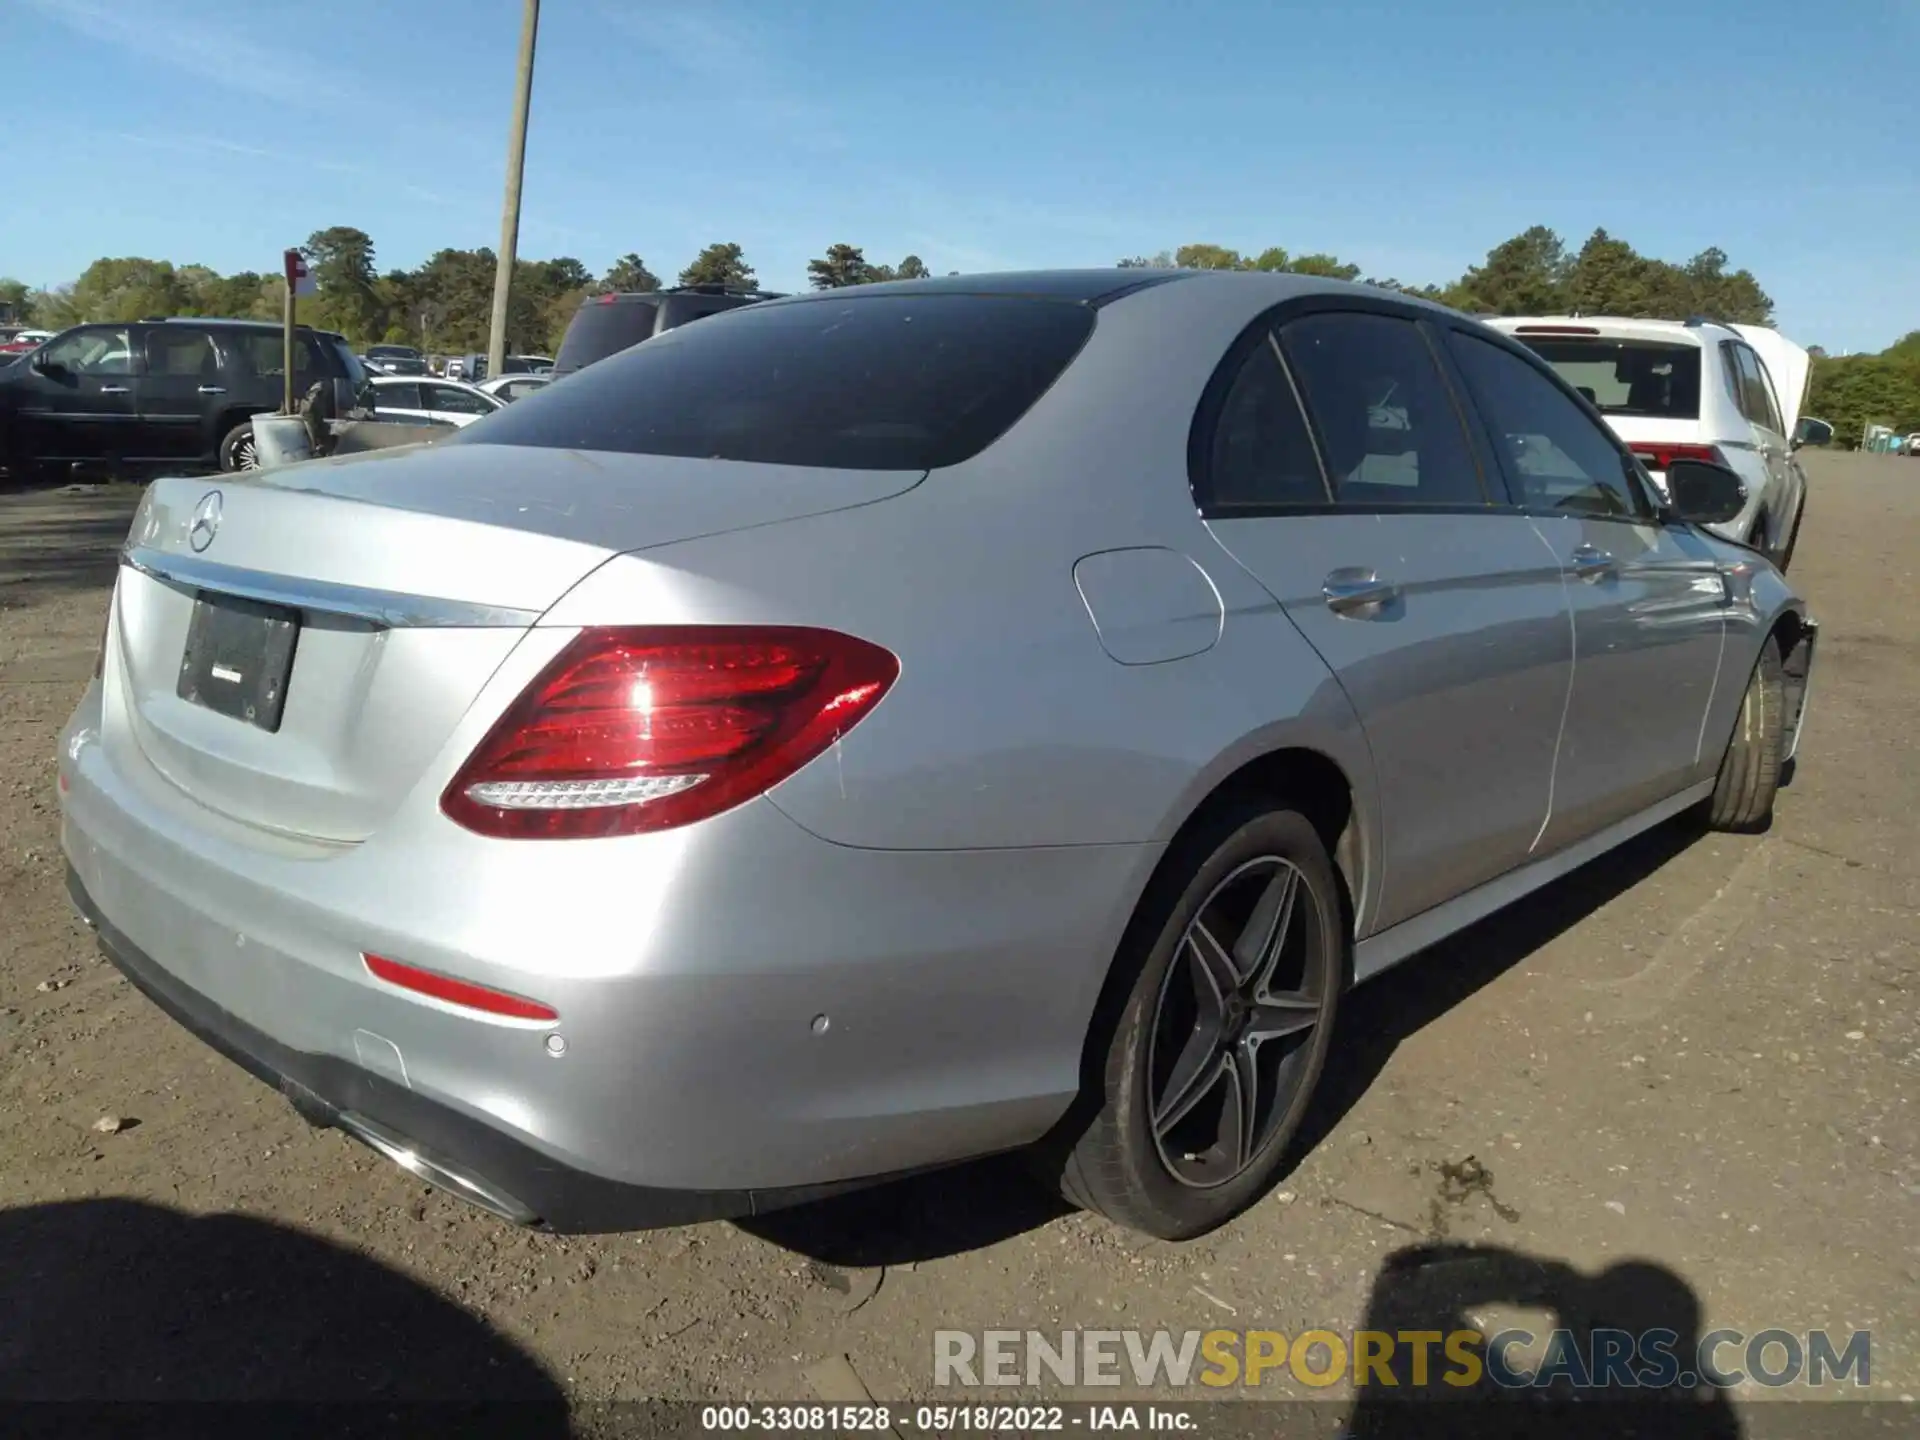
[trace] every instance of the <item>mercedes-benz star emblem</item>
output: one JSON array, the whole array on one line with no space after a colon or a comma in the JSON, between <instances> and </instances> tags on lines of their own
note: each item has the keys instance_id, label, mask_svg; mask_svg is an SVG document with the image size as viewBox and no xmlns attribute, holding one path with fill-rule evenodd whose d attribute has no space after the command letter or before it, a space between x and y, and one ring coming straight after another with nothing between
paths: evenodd
<instances>
[{"instance_id":1,"label":"mercedes-benz star emblem","mask_svg":"<svg viewBox=\"0 0 1920 1440\"><path fill-rule=\"evenodd\" d=\"M223 500L221 491L214 490L207 493L198 504L192 514L188 537L191 548L196 553L205 551L214 540L222 519Z\"/></svg>"}]
</instances>

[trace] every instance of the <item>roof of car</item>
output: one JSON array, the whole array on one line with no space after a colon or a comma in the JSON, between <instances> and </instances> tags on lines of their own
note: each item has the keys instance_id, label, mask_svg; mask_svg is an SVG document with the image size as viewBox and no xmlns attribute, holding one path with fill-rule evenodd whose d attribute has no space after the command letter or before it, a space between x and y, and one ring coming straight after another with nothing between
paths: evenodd
<instances>
[{"instance_id":1,"label":"roof of car","mask_svg":"<svg viewBox=\"0 0 1920 1440\"><path fill-rule=\"evenodd\" d=\"M1483 316L1484 323L1510 334L1522 329L1556 332L1571 338L1587 331L1616 336L1655 336L1683 342L1697 342L1701 331L1708 328L1734 333L1729 325L1702 316L1679 320L1599 315L1543 315L1539 316Z\"/></svg>"},{"instance_id":2,"label":"roof of car","mask_svg":"<svg viewBox=\"0 0 1920 1440\"><path fill-rule=\"evenodd\" d=\"M239 328L280 333L284 328L282 322L243 318L190 316L154 316L137 323L189 325L215 327ZM326 338L345 340L344 334L297 323L297 330L322 336ZM90 322L95 323L115 323L111 322Z\"/></svg>"},{"instance_id":3,"label":"roof of car","mask_svg":"<svg viewBox=\"0 0 1920 1440\"><path fill-rule=\"evenodd\" d=\"M851 297L942 294L1057 299L1098 306L1143 288L1203 273L1196 271L1117 268L998 272L879 282L874 284L818 291L784 298L786 304Z\"/></svg>"}]
</instances>

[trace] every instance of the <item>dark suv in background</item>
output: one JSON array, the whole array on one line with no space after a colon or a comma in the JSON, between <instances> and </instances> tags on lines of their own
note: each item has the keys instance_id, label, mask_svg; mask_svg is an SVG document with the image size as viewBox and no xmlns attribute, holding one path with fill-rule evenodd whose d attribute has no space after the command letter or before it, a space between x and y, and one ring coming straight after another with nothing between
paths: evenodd
<instances>
[{"instance_id":1,"label":"dark suv in background","mask_svg":"<svg viewBox=\"0 0 1920 1440\"><path fill-rule=\"evenodd\" d=\"M89 324L71 328L0 372L0 468L17 474L45 467L121 470L250 468L253 443L250 421L255 414L279 411L283 395L283 331L270 322L192 318ZM368 377L342 335L302 328L295 331L294 390L297 403L317 381L330 385L332 412L342 419L359 406L370 408Z\"/></svg>"},{"instance_id":2,"label":"dark suv in background","mask_svg":"<svg viewBox=\"0 0 1920 1440\"><path fill-rule=\"evenodd\" d=\"M651 292L609 293L584 300L567 329L551 372L555 380L663 332L699 318L780 296L770 293L733 289L718 285L696 285Z\"/></svg>"}]
</instances>

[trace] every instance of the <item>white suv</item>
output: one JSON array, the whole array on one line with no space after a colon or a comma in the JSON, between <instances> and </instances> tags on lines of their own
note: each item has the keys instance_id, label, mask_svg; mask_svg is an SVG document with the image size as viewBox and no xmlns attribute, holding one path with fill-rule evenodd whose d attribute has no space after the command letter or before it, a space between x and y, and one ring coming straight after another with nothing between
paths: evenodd
<instances>
[{"instance_id":1,"label":"white suv","mask_svg":"<svg viewBox=\"0 0 1920 1440\"><path fill-rule=\"evenodd\" d=\"M1809 439L1822 440L1832 433L1821 421L1799 422L1812 365L1808 352L1769 328L1697 320L1679 321L1578 317L1490 317L1486 322L1532 348L1591 403L1642 462L1664 493L1666 467L1675 459L1703 459L1734 469L1745 482L1748 500L1739 517L1711 528L1725 537L1754 547L1784 570L1792 552L1805 502L1805 474L1794 452Z\"/></svg>"}]
</instances>

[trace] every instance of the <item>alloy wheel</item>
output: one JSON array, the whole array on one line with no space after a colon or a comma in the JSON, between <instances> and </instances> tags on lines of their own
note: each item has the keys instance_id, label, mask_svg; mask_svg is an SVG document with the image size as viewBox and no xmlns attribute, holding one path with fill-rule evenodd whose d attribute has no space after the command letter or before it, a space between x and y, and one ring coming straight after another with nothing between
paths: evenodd
<instances>
[{"instance_id":1,"label":"alloy wheel","mask_svg":"<svg viewBox=\"0 0 1920 1440\"><path fill-rule=\"evenodd\" d=\"M1243 863L1216 885L1189 922L1161 985L1147 1056L1148 1123L1157 1152L1168 1173L1183 1185L1207 1190L1228 1183L1259 1162L1305 1096L1311 1033L1325 1019L1329 985L1327 921L1301 870L1284 857L1269 855Z\"/></svg>"}]
</instances>

